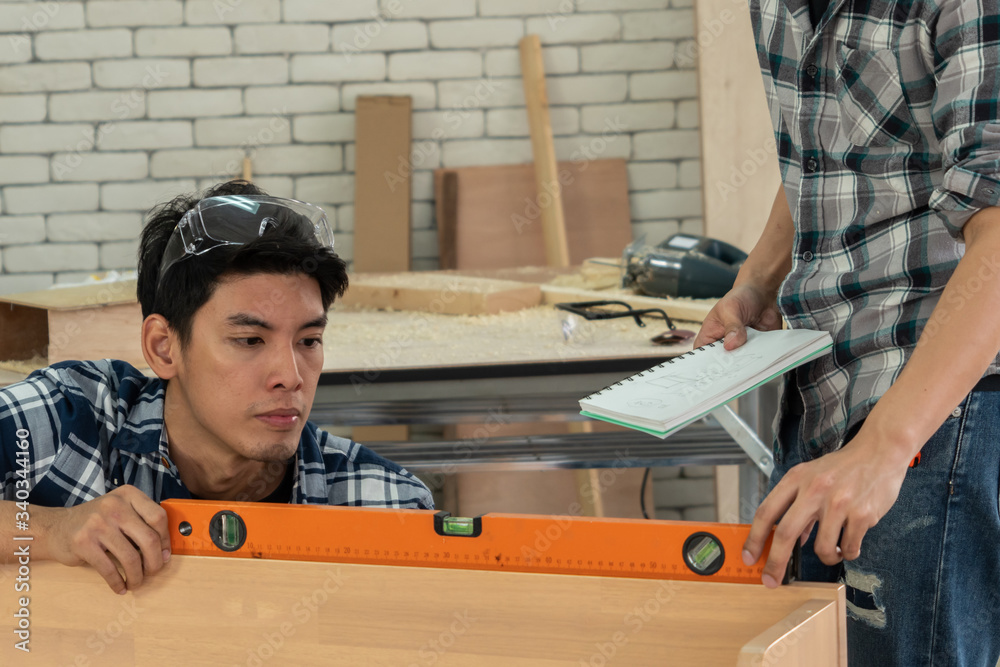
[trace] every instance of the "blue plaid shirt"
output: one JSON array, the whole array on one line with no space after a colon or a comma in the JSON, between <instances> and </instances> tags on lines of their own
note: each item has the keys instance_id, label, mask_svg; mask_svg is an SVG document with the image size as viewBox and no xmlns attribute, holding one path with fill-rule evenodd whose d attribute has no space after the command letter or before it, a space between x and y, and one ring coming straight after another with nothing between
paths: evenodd
<instances>
[{"instance_id":1,"label":"blue plaid shirt","mask_svg":"<svg viewBox=\"0 0 1000 667\"><path fill-rule=\"evenodd\" d=\"M961 228L977 210L1000 203L1000 0L930 0L923 2L832 0L814 32L807 0L750 0L753 27L775 132L782 179L795 223L792 269L780 289L779 306L790 326L826 330L834 336L834 353L797 369L795 379L805 408L799 435L814 454L836 450L897 378L935 307L958 308L962 303L940 303L941 294L964 251ZM995 361L987 373L999 372Z\"/></svg>"},{"instance_id":2,"label":"blue plaid shirt","mask_svg":"<svg viewBox=\"0 0 1000 667\"><path fill-rule=\"evenodd\" d=\"M168 498L191 498L170 458L163 418L165 382L145 376L125 361L67 361L33 372L25 381L0 389L0 498L14 501L19 472L26 477L30 503L43 506L68 507L92 500L121 485L133 485L157 502ZM412 474L357 443L328 434L307 421L302 433L294 465L293 503L424 509L434 508L428 488ZM21 466L20 443L27 440L30 464Z\"/></svg>"}]
</instances>

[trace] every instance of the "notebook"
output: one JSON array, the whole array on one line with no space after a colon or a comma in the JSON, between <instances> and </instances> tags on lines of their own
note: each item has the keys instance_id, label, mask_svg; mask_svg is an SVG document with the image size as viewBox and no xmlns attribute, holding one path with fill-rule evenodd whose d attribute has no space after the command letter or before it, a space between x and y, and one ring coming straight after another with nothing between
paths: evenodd
<instances>
[{"instance_id":1,"label":"notebook","mask_svg":"<svg viewBox=\"0 0 1000 667\"><path fill-rule=\"evenodd\" d=\"M581 400L581 414L653 434L663 438L721 406L776 377L810 360L826 354L833 348L830 333L805 329L778 330L762 332L747 327L747 342L736 350L726 351L721 340L694 350L609 386Z\"/></svg>"}]
</instances>

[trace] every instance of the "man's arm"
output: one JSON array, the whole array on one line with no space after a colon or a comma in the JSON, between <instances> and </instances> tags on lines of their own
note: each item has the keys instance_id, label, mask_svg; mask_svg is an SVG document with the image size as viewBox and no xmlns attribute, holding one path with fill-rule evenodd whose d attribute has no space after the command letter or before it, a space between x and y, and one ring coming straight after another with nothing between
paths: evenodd
<instances>
[{"instance_id":1,"label":"man's arm","mask_svg":"<svg viewBox=\"0 0 1000 667\"><path fill-rule=\"evenodd\" d=\"M772 526L777 525L768 561L764 569L764 584L775 587L781 579L794 543L819 522L815 553L827 564L858 558L864 534L893 506L911 460L978 381L1000 350L1000 263L1000 207L980 209L963 227L967 251L950 279L911 356L896 382L879 400L855 438L838 451L791 469L759 507L745 547L744 561L756 562Z\"/></svg>"},{"instance_id":2,"label":"man's arm","mask_svg":"<svg viewBox=\"0 0 1000 667\"><path fill-rule=\"evenodd\" d=\"M97 499L69 508L54 508L32 505L26 506L28 532L15 531L18 514L23 511L14 501L0 501L0 545L4 545L0 563L16 562L15 549L28 545L33 560L54 560L67 565L91 564L116 593L122 594L141 585L145 576L160 571L170 556L167 515L164 510L134 486L122 486ZM33 536L31 541L13 541L15 536ZM119 563L125 575L124 580L119 570Z\"/></svg>"},{"instance_id":3,"label":"man's arm","mask_svg":"<svg viewBox=\"0 0 1000 667\"><path fill-rule=\"evenodd\" d=\"M725 337L725 348L731 350L746 342L745 327L751 325L763 330L773 330L781 327L781 315L777 308L777 294L781 283L790 271L792 250L794 239L794 224L783 187L779 186L767 223L760 237L740 270L732 290L718 302L705 319L694 344L697 348Z\"/></svg>"}]
</instances>

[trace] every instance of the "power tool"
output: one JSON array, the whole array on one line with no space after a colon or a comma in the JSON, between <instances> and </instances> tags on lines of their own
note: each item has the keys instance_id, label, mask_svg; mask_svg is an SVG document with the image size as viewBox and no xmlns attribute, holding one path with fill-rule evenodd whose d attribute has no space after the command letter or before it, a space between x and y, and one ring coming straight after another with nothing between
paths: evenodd
<instances>
[{"instance_id":1,"label":"power tool","mask_svg":"<svg viewBox=\"0 0 1000 667\"><path fill-rule=\"evenodd\" d=\"M656 246L646 245L642 237L625 248L622 260L622 287L636 289L650 296L663 297L716 298L724 296L732 287L740 267L748 255L733 245L711 238L678 232Z\"/></svg>"}]
</instances>

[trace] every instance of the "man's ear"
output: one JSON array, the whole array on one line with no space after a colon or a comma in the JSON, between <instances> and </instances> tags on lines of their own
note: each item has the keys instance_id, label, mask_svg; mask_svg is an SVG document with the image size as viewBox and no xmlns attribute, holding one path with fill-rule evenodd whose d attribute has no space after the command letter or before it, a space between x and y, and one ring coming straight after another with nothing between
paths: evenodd
<instances>
[{"instance_id":1,"label":"man's ear","mask_svg":"<svg viewBox=\"0 0 1000 667\"><path fill-rule=\"evenodd\" d=\"M141 345L144 358L155 374L161 379L168 380L176 376L181 359L179 339L164 317L158 314L152 314L143 321L141 332Z\"/></svg>"}]
</instances>

